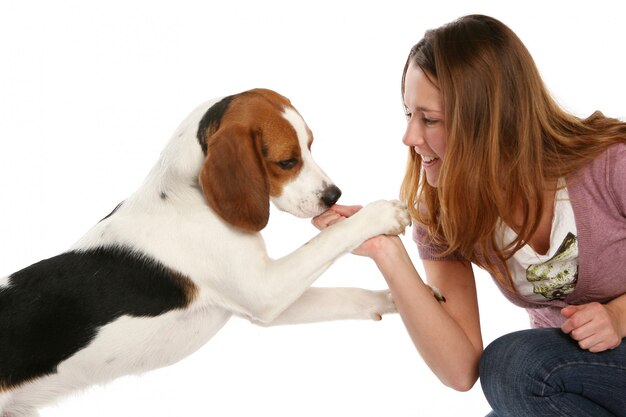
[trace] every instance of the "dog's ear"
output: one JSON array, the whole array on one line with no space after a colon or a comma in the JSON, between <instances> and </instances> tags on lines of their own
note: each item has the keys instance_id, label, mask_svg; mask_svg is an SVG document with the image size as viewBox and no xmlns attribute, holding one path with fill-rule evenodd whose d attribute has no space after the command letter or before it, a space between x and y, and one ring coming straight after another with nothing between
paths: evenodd
<instances>
[{"instance_id":1,"label":"dog's ear","mask_svg":"<svg viewBox=\"0 0 626 417\"><path fill-rule=\"evenodd\" d=\"M269 183L260 152L255 143L255 137L249 129L241 125L232 125L220 129L207 139L207 153L204 164L199 176L200 183L208 203L216 213L229 223L245 231L254 232L259 231L265 227L269 218Z\"/></svg>"}]
</instances>

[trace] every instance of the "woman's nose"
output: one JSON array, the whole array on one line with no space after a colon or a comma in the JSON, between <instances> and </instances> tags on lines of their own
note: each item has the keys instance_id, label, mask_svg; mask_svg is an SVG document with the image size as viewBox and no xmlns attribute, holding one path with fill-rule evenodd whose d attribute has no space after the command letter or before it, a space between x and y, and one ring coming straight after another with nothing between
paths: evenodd
<instances>
[{"instance_id":1,"label":"woman's nose","mask_svg":"<svg viewBox=\"0 0 626 417\"><path fill-rule=\"evenodd\" d=\"M406 146L410 146L410 147L423 145L424 141L423 132L418 123L413 121L409 121L407 125L405 133L403 137L403 142Z\"/></svg>"}]
</instances>

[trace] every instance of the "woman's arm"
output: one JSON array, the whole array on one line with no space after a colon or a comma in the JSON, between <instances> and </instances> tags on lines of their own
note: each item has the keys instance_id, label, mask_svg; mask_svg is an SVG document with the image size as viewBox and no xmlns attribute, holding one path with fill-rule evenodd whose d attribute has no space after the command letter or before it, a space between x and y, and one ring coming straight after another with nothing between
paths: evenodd
<instances>
[{"instance_id":1,"label":"woman's arm","mask_svg":"<svg viewBox=\"0 0 626 417\"><path fill-rule=\"evenodd\" d=\"M478 378L478 364L483 349L478 310L475 284L471 264L459 261L423 261L429 284L438 288L446 299L446 303L439 303L433 296L429 287L425 285L411 261L400 239L396 237L383 237L377 245L377 251L371 256L385 278L392 293L394 301L410 336L415 346L429 367L445 385L460 391L470 390Z\"/></svg>"},{"instance_id":2,"label":"woman's arm","mask_svg":"<svg viewBox=\"0 0 626 417\"><path fill-rule=\"evenodd\" d=\"M396 236L378 236L367 241L353 252L372 258L384 276L392 293L394 301L412 340L418 351L431 369L445 385L461 391L469 390L475 383L478 377L478 363L483 349L478 310L475 284L471 264L459 261L424 261L428 283L439 289L446 298L446 303L440 303L434 298L430 289L424 282L416 270L401 240ZM358 211L358 206L336 206L312 221L321 230Z\"/></svg>"},{"instance_id":3,"label":"woman's arm","mask_svg":"<svg viewBox=\"0 0 626 417\"><path fill-rule=\"evenodd\" d=\"M562 309L561 314L567 319L561 327L562 331L568 334L578 342L579 346L592 352L600 352L618 347L626 335L626 293L605 304L595 302L579 305L570 305ZM626 142L612 146L608 151L606 176L608 193L622 217L626 220Z\"/></svg>"}]
</instances>

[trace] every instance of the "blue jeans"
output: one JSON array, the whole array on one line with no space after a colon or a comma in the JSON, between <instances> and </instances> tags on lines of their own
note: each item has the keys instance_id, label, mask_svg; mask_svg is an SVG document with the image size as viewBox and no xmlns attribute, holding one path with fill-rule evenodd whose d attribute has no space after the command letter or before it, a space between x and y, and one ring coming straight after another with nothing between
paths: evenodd
<instances>
[{"instance_id":1,"label":"blue jeans","mask_svg":"<svg viewBox=\"0 0 626 417\"><path fill-rule=\"evenodd\" d=\"M493 410L487 417L626 417L626 340L616 349L599 353L593 353L580 349L575 341L557 329L531 329L508 334L496 340L485 349L480 362L480 381L486 398Z\"/></svg>"}]
</instances>

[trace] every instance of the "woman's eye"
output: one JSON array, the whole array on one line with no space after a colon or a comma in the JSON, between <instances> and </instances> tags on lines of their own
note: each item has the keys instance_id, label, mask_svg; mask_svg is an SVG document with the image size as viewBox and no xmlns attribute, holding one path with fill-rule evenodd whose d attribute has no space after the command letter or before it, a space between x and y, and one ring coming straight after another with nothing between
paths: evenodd
<instances>
[{"instance_id":1,"label":"woman's eye","mask_svg":"<svg viewBox=\"0 0 626 417\"><path fill-rule=\"evenodd\" d=\"M298 159L294 158L290 158L292 159L283 160L276 163L280 168L284 170L288 170L292 168L298 163Z\"/></svg>"},{"instance_id":2,"label":"woman's eye","mask_svg":"<svg viewBox=\"0 0 626 417\"><path fill-rule=\"evenodd\" d=\"M427 126L431 126L437 123L439 121L436 119L432 119L427 117L423 117L422 119L423 123Z\"/></svg>"}]
</instances>

